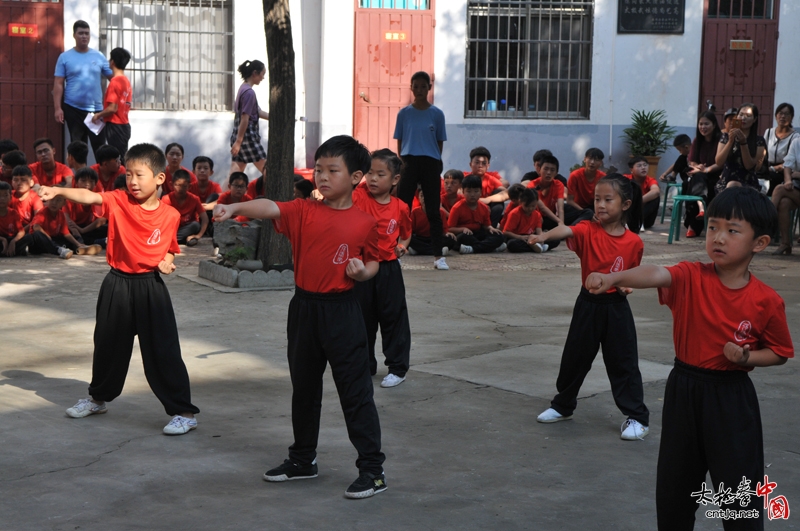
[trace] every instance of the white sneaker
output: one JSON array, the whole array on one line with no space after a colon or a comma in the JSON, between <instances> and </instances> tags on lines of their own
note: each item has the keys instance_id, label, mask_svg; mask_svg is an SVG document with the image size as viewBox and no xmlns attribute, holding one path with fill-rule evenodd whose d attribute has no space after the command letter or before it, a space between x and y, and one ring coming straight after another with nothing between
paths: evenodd
<instances>
[{"instance_id":1,"label":"white sneaker","mask_svg":"<svg viewBox=\"0 0 800 531\"><path fill-rule=\"evenodd\" d=\"M434 263L434 267L435 269L444 270L449 270L449 267L444 257L440 257L440 258L435 260Z\"/></svg>"},{"instance_id":2,"label":"white sneaker","mask_svg":"<svg viewBox=\"0 0 800 531\"><path fill-rule=\"evenodd\" d=\"M107 408L105 403L101 404L95 404L90 398L82 398L75 405L65 411L68 417L75 418L81 418L96 414L103 414L107 412Z\"/></svg>"},{"instance_id":3,"label":"white sneaker","mask_svg":"<svg viewBox=\"0 0 800 531\"><path fill-rule=\"evenodd\" d=\"M507 244L504 242L494 250L496 251L494 252L504 252L507 248Z\"/></svg>"},{"instance_id":4,"label":"white sneaker","mask_svg":"<svg viewBox=\"0 0 800 531\"><path fill-rule=\"evenodd\" d=\"M546 244L541 244L542 246L542 252L546 252L550 249L549 245L545 243Z\"/></svg>"},{"instance_id":5,"label":"white sneaker","mask_svg":"<svg viewBox=\"0 0 800 531\"><path fill-rule=\"evenodd\" d=\"M418 254L416 250L408 246L407 251L408 254L413 256Z\"/></svg>"},{"instance_id":6,"label":"white sneaker","mask_svg":"<svg viewBox=\"0 0 800 531\"><path fill-rule=\"evenodd\" d=\"M381 387L385 388L389 388L397 386L405 380L405 377L400 377L394 374L389 373L381 382Z\"/></svg>"},{"instance_id":7,"label":"white sneaker","mask_svg":"<svg viewBox=\"0 0 800 531\"><path fill-rule=\"evenodd\" d=\"M68 259L72 257L73 255L73 251L66 247L62 247L64 246L58 248L58 254L61 259Z\"/></svg>"},{"instance_id":8,"label":"white sneaker","mask_svg":"<svg viewBox=\"0 0 800 531\"><path fill-rule=\"evenodd\" d=\"M544 247L543 245L539 243L535 243L532 247L533 252L536 253L540 253L544 252Z\"/></svg>"},{"instance_id":9,"label":"white sneaker","mask_svg":"<svg viewBox=\"0 0 800 531\"><path fill-rule=\"evenodd\" d=\"M621 425L621 439L632 441L643 439L649 432L649 427L645 426L633 419L628 419Z\"/></svg>"},{"instance_id":10,"label":"white sneaker","mask_svg":"<svg viewBox=\"0 0 800 531\"><path fill-rule=\"evenodd\" d=\"M175 415L167 425L163 429L163 433L167 435L179 435L187 433L192 430L196 429L197 425L197 420L194 418L187 418L180 415Z\"/></svg>"},{"instance_id":11,"label":"white sneaker","mask_svg":"<svg viewBox=\"0 0 800 531\"><path fill-rule=\"evenodd\" d=\"M548 408L537 417L537 422L544 423L552 423L572 419L572 415L566 416L562 415L552 408Z\"/></svg>"},{"instance_id":12,"label":"white sneaker","mask_svg":"<svg viewBox=\"0 0 800 531\"><path fill-rule=\"evenodd\" d=\"M442 256L447 256L449 253L449 248L446 246L445 245L442 249Z\"/></svg>"},{"instance_id":13,"label":"white sneaker","mask_svg":"<svg viewBox=\"0 0 800 531\"><path fill-rule=\"evenodd\" d=\"M474 251L472 246L461 244L459 251L462 254L472 254Z\"/></svg>"}]
</instances>

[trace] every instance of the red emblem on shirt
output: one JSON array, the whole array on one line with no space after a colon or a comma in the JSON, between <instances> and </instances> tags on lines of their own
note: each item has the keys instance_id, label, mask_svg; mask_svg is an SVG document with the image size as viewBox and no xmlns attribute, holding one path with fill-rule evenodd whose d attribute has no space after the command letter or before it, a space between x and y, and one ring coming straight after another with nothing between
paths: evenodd
<instances>
[{"instance_id":1,"label":"red emblem on shirt","mask_svg":"<svg viewBox=\"0 0 800 531\"><path fill-rule=\"evenodd\" d=\"M750 337L750 333L752 326L749 321L746 320L741 322L739 326L737 331L735 332L734 337L737 342L741 342L745 341Z\"/></svg>"},{"instance_id":2,"label":"red emblem on shirt","mask_svg":"<svg viewBox=\"0 0 800 531\"><path fill-rule=\"evenodd\" d=\"M160 229L155 229L149 238L148 237L147 244L150 245L155 245L159 243L161 238L161 233Z\"/></svg>"},{"instance_id":3,"label":"red emblem on shirt","mask_svg":"<svg viewBox=\"0 0 800 531\"><path fill-rule=\"evenodd\" d=\"M397 228L397 222L395 219L391 219L386 232L388 234L392 234Z\"/></svg>"},{"instance_id":4,"label":"red emblem on shirt","mask_svg":"<svg viewBox=\"0 0 800 531\"><path fill-rule=\"evenodd\" d=\"M623 270L624 268L624 264L622 256L618 256L615 260L610 270L610 272L619 272Z\"/></svg>"},{"instance_id":5,"label":"red emblem on shirt","mask_svg":"<svg viewBox=\"0 0 800 531\"><path fill-rule=\"evenodd\" d=\"M343 264L347 262L349 258L349 250L347 244L341 244L338 249L333 259L333 263L338 265Z\"/></svg>"}]
</instances>

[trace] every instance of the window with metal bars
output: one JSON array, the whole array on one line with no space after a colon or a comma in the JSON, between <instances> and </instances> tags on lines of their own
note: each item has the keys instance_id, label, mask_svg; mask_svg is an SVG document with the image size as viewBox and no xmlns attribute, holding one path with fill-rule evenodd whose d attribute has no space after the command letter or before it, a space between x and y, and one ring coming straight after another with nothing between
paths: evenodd
<instances>
[{"instance_id":1,"label":"window with metal bars","mask_svg":"<svg viewBox=\"0 0 800 531\"><path fill-rule=\"evenodd\" d=\"M106 56L113 48L122 47L129 51L132 57L125 72L132 84L133 109L226 111L232 109L234 76L233 61L232 0L100 0L100 49Z\"/></svg>"},{"instance_id":2,"label":"window with metal bars","mask_svg":"<svg viewBox=\"0 0 800 531\"><path fill-rule=\"evenodd\" d=\"M709 0L708 15L709 18L730 18L753 19L773 19L774 0Z\"/></svg>"},{"instance_id":3,"label":"window with metal bars","mask_svg":"<svg viewBox=\"0 0 800 531\"><path fill-rule=\"evenodd\" d=\"M430 9L430 4L429 0L359 0L359 8L391 9L422 10L426 10Z\"/></svg>"},{"instance_id":4,"label":"window with metal bars","mask_svg":"<svg viewBox=\"0 0 800 531\"><path fill-rule=\"evenodd\" d=\"M468 29L465 118L547 119L588 119L590 110L591 66L594 0L469 0L467 10Z\"/></svg>"}]
</instances>

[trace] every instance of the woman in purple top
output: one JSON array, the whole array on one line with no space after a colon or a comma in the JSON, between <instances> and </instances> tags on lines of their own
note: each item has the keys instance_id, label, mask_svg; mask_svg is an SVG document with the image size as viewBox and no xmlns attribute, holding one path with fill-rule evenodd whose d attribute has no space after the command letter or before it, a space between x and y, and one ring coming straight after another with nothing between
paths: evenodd
<instances>
[{"instance_id":1,"label":"woman in purple top","mask_svg":"<svg viewBox=\"0 0 800 531\"><path fill-rule=\"evenodd\" d=\"M244 171L248 163L253 163L262 174L266 161L266 152L262 144L259 129L259 118L268 120L270 115L259 108L256 95L252 87L259 84L265 77L266 71L264 63L258 60L252 61L247 60L237 68L244 81L238 91L234 106L235 114L235 119L232 133L230 138L232 161L230 173Z\"/></svg>"}]
</instances>

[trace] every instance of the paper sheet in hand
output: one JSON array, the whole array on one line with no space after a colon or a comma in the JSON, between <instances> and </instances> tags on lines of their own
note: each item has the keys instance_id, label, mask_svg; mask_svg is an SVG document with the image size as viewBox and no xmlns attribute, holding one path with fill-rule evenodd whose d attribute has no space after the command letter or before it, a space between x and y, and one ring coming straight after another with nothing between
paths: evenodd
<instances>
[{"instance_id":1,"label":"paper sheet in hand","mask_svg":"<svg viewBox=\"0 0 800 531\"><path fill-rule=\"evenodd\" d=\"M92 122L92 118L95 114L90 112L87 115L84 121L85 124L88 128L93 134L97 135L101 132L105 125L105 123L102 119L98 123Z\"/></svg>"}]
</instances>

